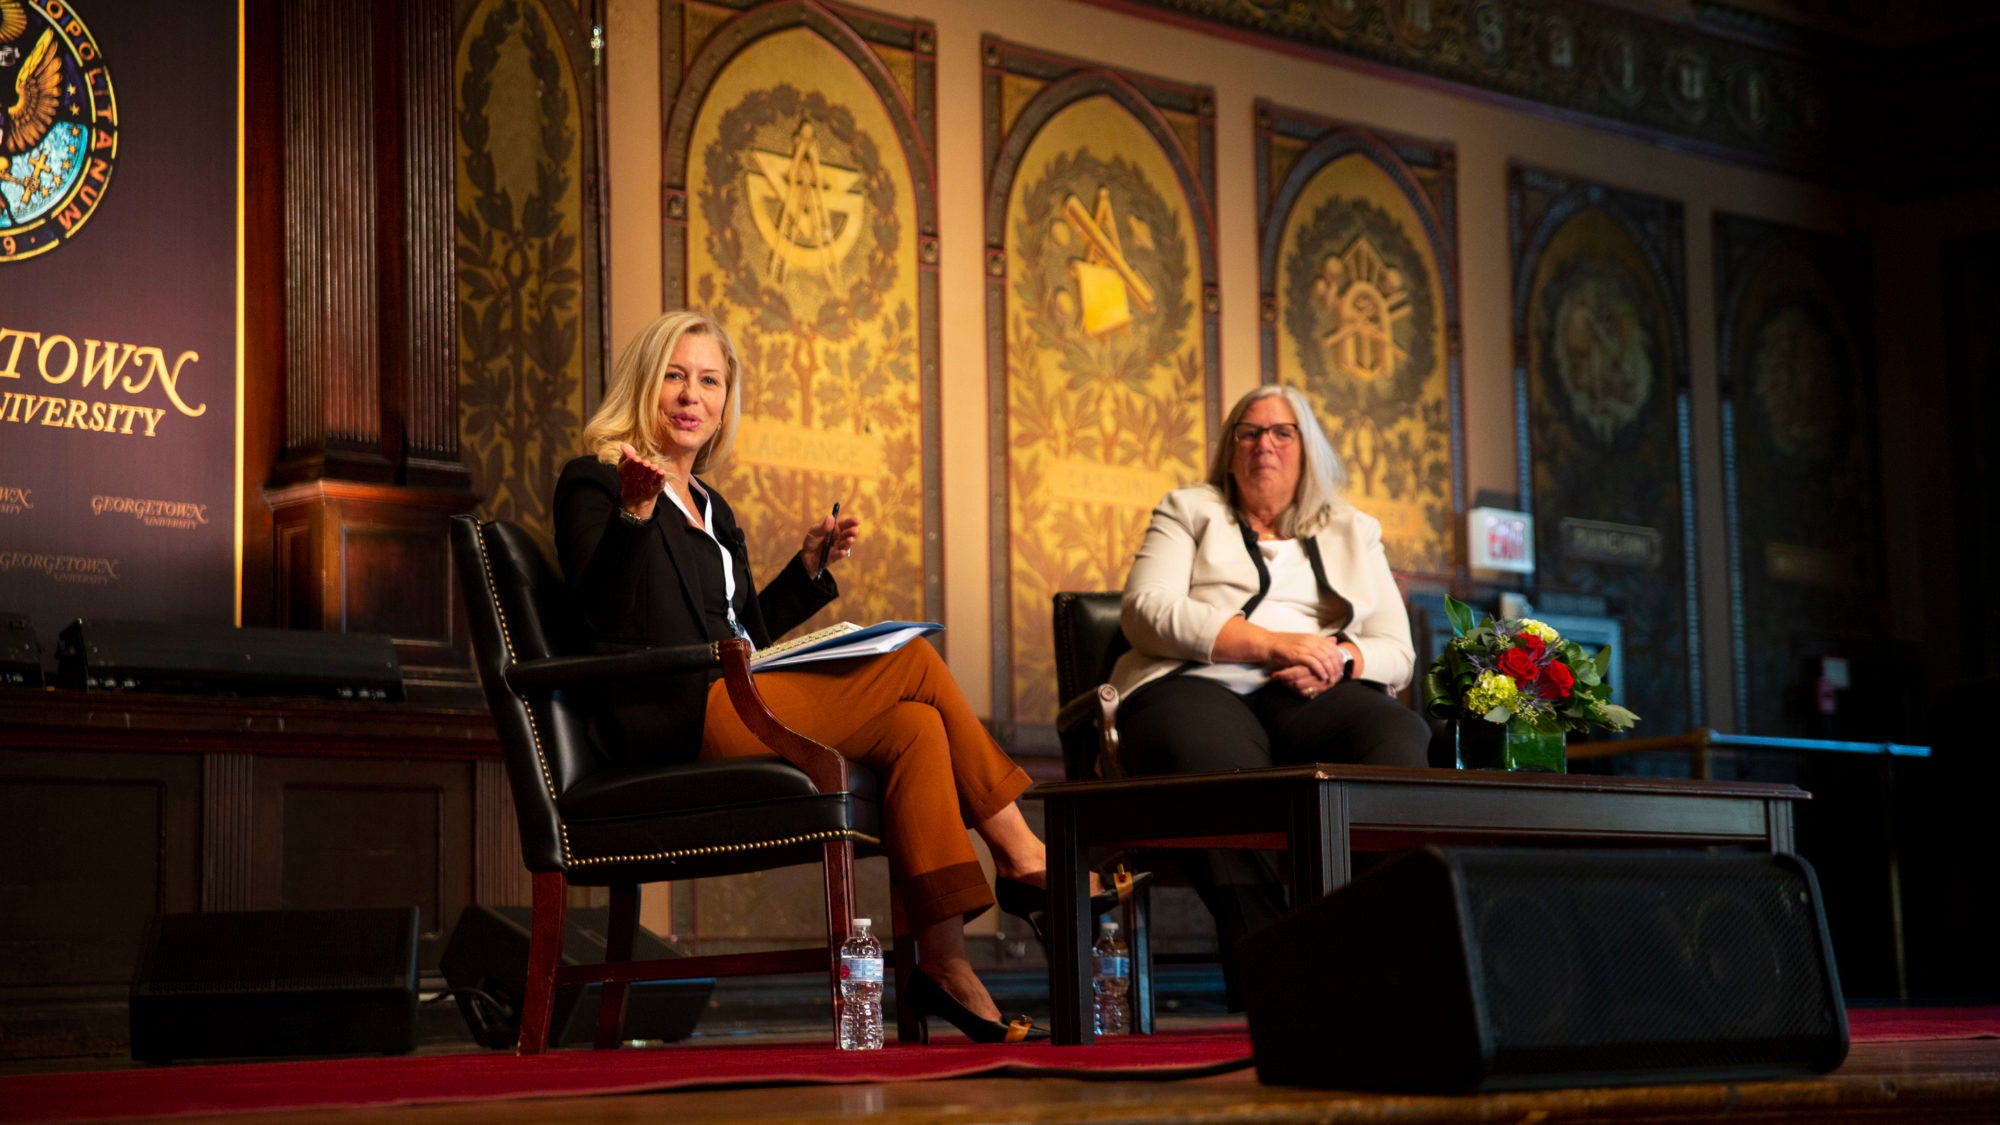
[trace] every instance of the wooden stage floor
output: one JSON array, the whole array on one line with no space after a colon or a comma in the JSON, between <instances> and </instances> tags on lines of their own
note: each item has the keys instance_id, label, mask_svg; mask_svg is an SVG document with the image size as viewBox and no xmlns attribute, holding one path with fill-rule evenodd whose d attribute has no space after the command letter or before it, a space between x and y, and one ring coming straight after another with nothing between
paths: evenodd
<instances>
[{"instance_id":1,"label":"wooden stage floor","mask_svg":"<svg viewBox=\"0 0 2000 1125\"><path fill-rule=\"evenodd\" d=\"M358 1120L414 1125L520 1125L645 1122L784 1122L790 1125L834 1121L1121 1123L1184 1122L1363 1122L1380 1125L1444 1122L1483 1122L1531 1125L1584 1122L1647 1125L1724 1119L1739 1122L2000 1122L2000 1038L1854 1044L1843 1067L1831 1075L1788 1082L1577 1089L1456 1097L1391 1096L1261 1086L1251 1070L1193 1080L1159 1082L986 1078L865 1085L793 1086L445 1104L389 1109L297 1111L174 1118L179 1123L214 1122L221 1125L348 1125Z\"/></svg>"}]
</instances>

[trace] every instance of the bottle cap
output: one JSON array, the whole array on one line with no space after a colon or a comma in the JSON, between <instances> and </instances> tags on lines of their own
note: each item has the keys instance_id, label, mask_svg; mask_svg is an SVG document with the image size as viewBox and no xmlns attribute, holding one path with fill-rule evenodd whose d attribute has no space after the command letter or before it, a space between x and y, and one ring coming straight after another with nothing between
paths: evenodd
<instances>
[{"instance_id":1,"label":"bottle cap","mask_svg":"<svg viewBox=\"0 0 2000 1125\"><path fill-rule=\"evenodd\" d=\"M857 917L853 919L854 925L864 930L871 926L872 922L871 918Z\"/></svg>"},{"instance_id":2,"label":"bottle cap","mask_svg":"<svg viewBox=\"0 0 2000 1125\"><path fill-rule=\"evenodd\" d=\"M1117 922L1107 921L1102 924L1105 936L1116 939L1119 927Z\"/></svg>"}]
</instances>

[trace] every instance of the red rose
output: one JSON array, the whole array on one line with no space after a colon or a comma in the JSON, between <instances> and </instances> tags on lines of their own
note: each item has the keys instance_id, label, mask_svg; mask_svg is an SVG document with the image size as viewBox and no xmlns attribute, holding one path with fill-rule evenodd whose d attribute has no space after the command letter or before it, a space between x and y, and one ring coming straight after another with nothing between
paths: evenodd
<instances>
[{"instance_id":1,"label":"red rose","mask_svg":"<svg viewBox=\"0 0 2000 1125\"><path fill-rule=\"evenodd\" d=\"M1525 687L1534 682L1541 672L1535 661L1523 648L1512 648L1501 654L1497 663L1498 670L1512 678L1518 687Z\"/></svg>"},{"instance_id":2,"label":"red rose","mask_svg":"<svg viewBox=\"0 0 2000 1125\"><path fill-rule=\"evenodd\" d=\"M1551 662L1543 671L1539 694L1544 698L1568 698L1571 694L1575 676L1566 666L1559 662Z\"/></svg>"},{"instance_id":3,"label":"red rose","mask_svg":"<svg viewBox=\"0 0 2000 1125\"><path fill-rule=\"evenodd\" d=\"M1542 638L1531 633L1519 633L1513 637L1516 646L1527 651L1528 655L1538 663L1542 660L1546 649L1546 644Z\"/></svg>"}]
</instances>

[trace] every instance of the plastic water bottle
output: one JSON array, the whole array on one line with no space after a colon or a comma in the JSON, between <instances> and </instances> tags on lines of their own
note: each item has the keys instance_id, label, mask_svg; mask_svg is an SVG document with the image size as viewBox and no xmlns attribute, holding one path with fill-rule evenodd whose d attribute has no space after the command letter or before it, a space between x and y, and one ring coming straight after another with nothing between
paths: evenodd
<instances>
[{"instance_id":1,"label":"plastic water bottle","mask_svg":"<svg viewBox=\"0 0 2000 1125\"><path fill-rule=\"evenodd\" d=\"M844 1050L874 1050L884 1047L884 1028L881 1001L883 989L883 952L880 943L870 932L871 919L855 918L855 933L844 942L840 951L841 1002L838 1023L838 1046Z\"/></svg>"},{"instance_id":2,"label":"plastic water bottle","mask_svg":"<svg viewBox=\"0 0 2000 1125\"><path fill-rule=\"evenodd\" d=\"M1127 947L1118 937L1118 925L1113 922L1104 922L1101 935L1094 944L1094 971L1093 980L1095 1033L1099 1035L1128 1035L1130 1028L1129 1005L1130 973L1130 959Z\"/></svg>"}]
</instances>

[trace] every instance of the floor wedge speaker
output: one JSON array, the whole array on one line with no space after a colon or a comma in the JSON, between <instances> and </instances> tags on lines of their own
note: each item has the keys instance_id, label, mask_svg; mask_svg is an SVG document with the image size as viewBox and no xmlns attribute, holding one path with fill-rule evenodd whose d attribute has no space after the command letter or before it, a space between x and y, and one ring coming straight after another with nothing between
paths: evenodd
<instances>
[{"instance_id":1,"label":"floor wedge speaker","mask_svg":"<svg viewBox=\"0 0 2000 1125\"><path fill-rule=\"evenodd\" d=\"M518 1043L520 1014L524 998L532 921L531 908L472 906L463 909L439 965L476 1041L487 1047L512 1048ZM635 983L628 989L624 1035L629 1040L679 1041L689 1035L707 1004L715 983L711 977ZM589 1044L594 1041L600 985L558 987L554 1000L549 1047ZM604 962L609 912L606 908L570 908L567 912L562 964L591 964ZM634 959L654 961L683 955L641 925L634 940Z\"/></svg>"},{"instance_id":2,"label":"floor wedge speaker","mask_svg":"<svg viewBox=\"0 0 2000 1125\"><path fill-rule=\"evenodd\" d=\"M159 915L149 924L130 994L131 1057L149 1063L180 1059L308 1055L403 1054L416 1047L418 1011L417 980L418 908L213 912Z\"/></svg>"},{"instance_id":3,"label":"floor wedge speaker","mask_svg":"<svg viewBox=\"0 0 2000 1125\"><path fill-rule=\"evenodd\" d=\"M1832 1071L1847 1055L1847 1023L1817 884L1811 868L1796 856L1706 852L1428 848L1394 857L1361 879L1304 905L1245 938L1238 951L1253 1051L1260 1080L1272 1084L1432 1093L1779 1078Z\"/></svg>"},{"instance_id":4,"label":"floor wedge speaker","mask_svg":"<svg viewBox=\"0 0 2000 1125\"><path fill-rule=\"evenodd\" d=\"M0 611L0 687L19 687L40 688L44 682L40 646L31 618L22 614Z\"/></svg>"}]
</instances>

